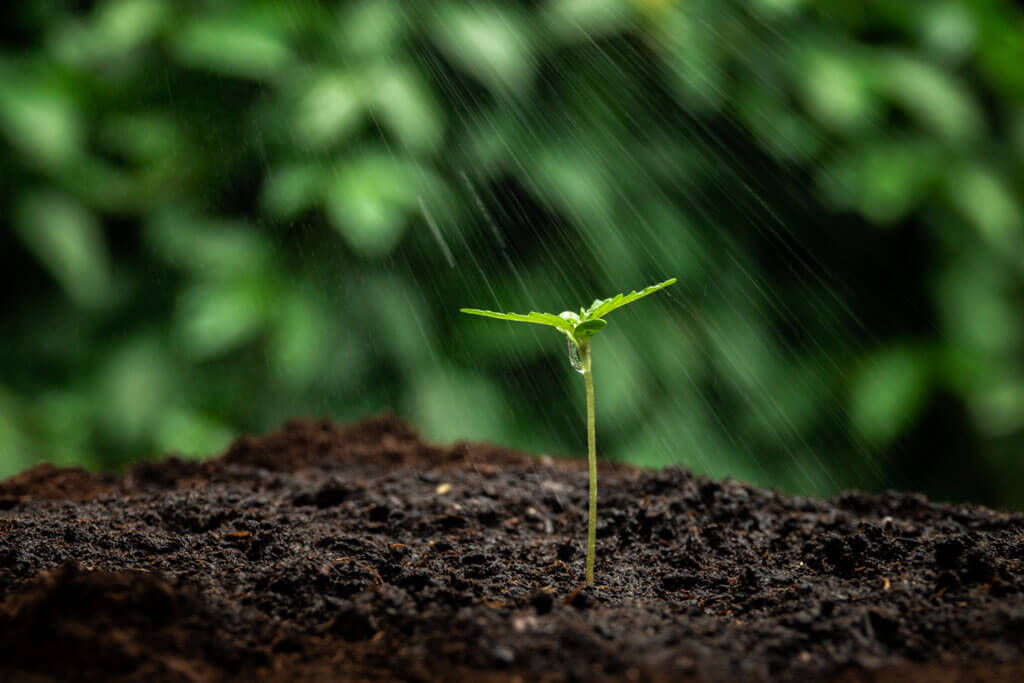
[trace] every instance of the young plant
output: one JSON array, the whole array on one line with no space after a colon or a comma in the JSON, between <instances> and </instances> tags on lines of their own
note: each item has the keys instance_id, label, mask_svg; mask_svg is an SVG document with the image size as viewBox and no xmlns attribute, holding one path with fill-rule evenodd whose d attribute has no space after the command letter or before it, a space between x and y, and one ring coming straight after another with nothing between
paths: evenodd
<instances>
[{"instance_id":1,"label":"young plant","mask_svg":"<svg viewBox=\"0 0 1024 683\"><path fill-rule=\"evenodd\" d=\"M589 475L589 501L586 570L586 582L591 585L594 581L594 566L596 541L597 475L594 396L590 339L607 325L603 317L614 310L655 292L674 283L676 279L672 278L665 281L625 295L618 294L611 298L595 300L588 309L581 308L578 314L571 311L565 311L558 315L547 313L531 312L527 314L503 313L471 308L459 309L463 313L511 321L546 325L556 328L567 336L570 360L574 368L584 376L586 393L587 435Z\"/></svg>"}]
</instances>

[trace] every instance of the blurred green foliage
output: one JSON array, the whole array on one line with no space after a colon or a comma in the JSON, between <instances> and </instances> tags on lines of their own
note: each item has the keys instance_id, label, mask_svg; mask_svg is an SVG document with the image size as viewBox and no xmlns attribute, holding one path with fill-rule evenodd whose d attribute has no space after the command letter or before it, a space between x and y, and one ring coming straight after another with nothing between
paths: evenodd
<instances>
[{"instance_id":1,"label":"blurred green foliage","mask_svg":"<svg viewBox=\"0 0 1024 683\"><path fill-rule=\"evenodd\" d=\"M241 432L264 430L297 413L352 418L387 408L409 418L435 439L484 438L535 451L581 455L582 389L561 345L530 330L497 330L457 315L458 307L560 311L644 282L679 276L671 297L630 312L600 340L598 442L601 455L651 465L674 463L808 493L895 486L1007 505L1024 505L1024 22L1010 1L600 0L432 2L25 0L0 9L0 214L5 297L0 374L0 475L42 460L107 467L165 451L211 454Z\"/></svg>"}]
</instances>

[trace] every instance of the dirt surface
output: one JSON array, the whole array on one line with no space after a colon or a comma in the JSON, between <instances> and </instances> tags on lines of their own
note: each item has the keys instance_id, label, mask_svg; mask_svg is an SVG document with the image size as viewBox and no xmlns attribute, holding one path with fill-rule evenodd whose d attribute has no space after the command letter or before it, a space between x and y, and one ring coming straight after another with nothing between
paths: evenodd
<instances>
[{"instance_id":1,"label":"dirt surface","mask_svg":"<svg viewBox=\"0 0 1024 683\"><path fill-rule=\"evenodd\" d=\"M714 482L677 468L656 472L612 466L602 468L596 587L582 588L586 479L583 463L534 458L485 444L425 445L410 428L386 417L347 426L297 420L267 437L241 439L216 460L140 463L119 476L40 466L0 484L0 680L567 680L722 680L961 681L1024 680L1024 516L975 507L934 504L917 495L850 493L831 501L788 496L730 481Z\"/></svg>"}]
</instances>

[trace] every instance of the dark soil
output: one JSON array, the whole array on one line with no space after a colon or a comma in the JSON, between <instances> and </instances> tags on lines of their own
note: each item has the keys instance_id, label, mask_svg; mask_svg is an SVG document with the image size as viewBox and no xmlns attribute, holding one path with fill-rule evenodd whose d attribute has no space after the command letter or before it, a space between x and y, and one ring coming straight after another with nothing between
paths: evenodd
<instances>
[{"instance_id":1,"label":"dark soil","mask_svg":"<svg viewBox=\"0 0 1024 683\"><path fill-rule=\"evenodd\" d=\"M829 501L789 496L730 481L711 481L677 468L657 472L610 466L602 469L596 587L582 587L586 476L582 463L535 458L483 444L427 445L403 424L382 417L350 426L296 420L268 437L241 439L215 460L201 463L176 459L134 465L122 477L41 466L0 483L0 680L322 680L326 679L555 680L1024 680L1024 516L971 506L932 504L920 495L850 493Z\"/></svg>"}]
</instances>

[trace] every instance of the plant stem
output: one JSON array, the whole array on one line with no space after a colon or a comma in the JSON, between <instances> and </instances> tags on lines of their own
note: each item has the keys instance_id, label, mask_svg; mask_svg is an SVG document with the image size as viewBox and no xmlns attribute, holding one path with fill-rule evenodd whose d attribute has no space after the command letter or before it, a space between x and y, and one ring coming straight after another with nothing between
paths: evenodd
<instances>
[{"instance_id":1,"label":"plant stem","mask_svg":"<svg viewBox=\"0 0 1024 683\"><path fill-rule=\"evenodd\" d=\"M594 391L591 364L591 352L589 342L582 344L580 350L586 389L588 458L589 472L589 500L586 569L586 584L594 584L594 567L596 544L597 499L598 492L597 485L597 474Z\"/></svg>"}]
</instances>

